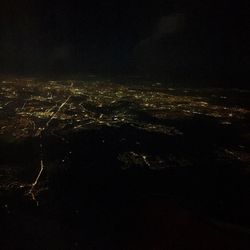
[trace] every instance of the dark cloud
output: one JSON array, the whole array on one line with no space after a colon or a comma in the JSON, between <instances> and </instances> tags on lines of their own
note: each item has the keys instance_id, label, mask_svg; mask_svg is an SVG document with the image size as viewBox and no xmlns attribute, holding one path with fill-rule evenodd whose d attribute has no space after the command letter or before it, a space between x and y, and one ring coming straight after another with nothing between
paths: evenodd
<instances>
[{"instance_id":1,"label":"dark cloud","mask_svg":"<svg viewBox=\"0 0 250 250\"><path fill-rule=\"evenodd\" d=\"M152 35L160 37L166 34L170 33L179 32L183 30L185 28L186 24L186 17L184 13L180 13L176 12L178 13L173 13L167 16L164 16L160 18L157 25L156 32Z\"/></svg>"},{"instance_id":2,"label":"dark cloud","mask_svg":"<svg viewBox=\"0 0 250 250\"><path fill-rule=\"evenodd\" d=\"M216 3L215 1L199 3L191 0L190 5L179 2L175 11L169 14L159 17L150 36L140 41L135 48L135 57L137 68L143 72L149 73L155 75L164 75L172 77L174 79L200 79L210 81L232 81L249 79L250 59L250 55L248 46L250 35L249 19L246 9L250 9L238 4L232 4L225 2Z\"/></svg>"},{"instance_id":3,"label":"dark cloud","mask_svg":"<svg viewBox=\"0 0 250 250\"><path fill-rule=\"evenodd\" d=\"M250 9L246 3L231 3L227 1L206 0L202 1L194 0L189 1L179 0L149 1L141 3L130 0L126 1L84 1L76 0L72 2L61 0L50 1L3 0L1 4L0 15L1 34L0 39L0 61L1 71L39 72L54 71L65 73L89 71L112 72L122 72L139 70L140 72L155 75L170 75L174 78L182 76L196 76L216 78L230 78L239 75L247 77L249 69L249 42L250 20L248 12Z\"/></svg>"}]
</instances>

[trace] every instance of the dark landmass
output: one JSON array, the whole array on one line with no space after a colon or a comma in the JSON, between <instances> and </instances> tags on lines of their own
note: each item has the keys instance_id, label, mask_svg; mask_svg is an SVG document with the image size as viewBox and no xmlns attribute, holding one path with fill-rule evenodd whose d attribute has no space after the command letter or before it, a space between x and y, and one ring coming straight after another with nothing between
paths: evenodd
<instances>
[{"instance_id":1,"label":"dark landmass","mask_svg":"<svg viewBox=\"0 0 250 250\"><path fill-rule=\"evenodd\" d=\"M141 84L139 79L130 80L130 84L118 84L114 82L91 79L84 81L43 81L35 79L14 79L2 79L0 90L0 217L1 249L250 249L250 200L249 170L250 162L250 115L250 91L241 89L197 88L178 88L168 87L156 82Z\"/></svg>"}]
</instances>

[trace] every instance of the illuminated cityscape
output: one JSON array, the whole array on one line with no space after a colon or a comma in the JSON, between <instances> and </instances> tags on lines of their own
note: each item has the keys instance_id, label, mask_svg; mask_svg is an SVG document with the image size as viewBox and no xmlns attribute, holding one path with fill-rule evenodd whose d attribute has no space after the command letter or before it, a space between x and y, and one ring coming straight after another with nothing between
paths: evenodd
<instances>
[{"instance_id":1,"label":"illuminated cityscape","mask_svg":"<svg viewBox=\"0 0 250 250\"><path fill-rule=\"evenodd\" d=\"M24 79L4 80L1 85L0 92L0 106L1 110L0 125L0 134L2 142L15 144L20 141L38 138L38 143L43 148L43 138L50 137L58 137L64 144L68 136L79 133L107 128L129 128L153 134L181 138L185 136L186 131L182 129L181 123L191 123L200 119L206 119L214 122L223 130L240 124L240 132L241 144L236 146L229 145L224 147L218 146L216 153L218 157L223 157L225 161L237 160L246 165L250 163L250 157L248 144L249 138L246 128L249 123L249 105L234 105L230 103L230 96L235 95L249 97L250 92L235 89L230 91L225 91L221 89L191 89L179 88L175 89L160 86L154 87L139 85L123 85L106 81L83 82L79 81L43 81ZM118 153L117 158L122 164L121 169L127 169L134 165L154 170L162 170L174 167L191 167L196 160L191 157L185 158L185 156L171 154L162 156L142 151L136 153L132 150ZM46 165L51 163L44 161L45 156L43 152L40 161L40 171L38 163L32 169L34 182L16 176L16 169L6 168L1 170L3 181L0 186L2 190L15 190L20 188L26 190L24 194L30 194L34 200L36 193L47 188L40 178ZM62 159L58 159L60 163L54 163L58 169ZM122 140L127 141L126 133ZM73 149L69 149L68 156ZM136 144L141 142L132 142Z\"/></svg>"}]
</instances>

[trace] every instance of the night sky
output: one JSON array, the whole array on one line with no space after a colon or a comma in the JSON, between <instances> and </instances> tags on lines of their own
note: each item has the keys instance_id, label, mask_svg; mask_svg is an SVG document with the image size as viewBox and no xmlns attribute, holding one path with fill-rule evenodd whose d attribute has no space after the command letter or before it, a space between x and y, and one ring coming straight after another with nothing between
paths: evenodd
<instances>
[{"instance_id":1,"label":"night sky","mask_svg":"<svg viewBox=\"0 0 250 250\"><path fill-rule=\"evenodd\" d=\"M1 29L0 44L0 74L55 74L59 75L72 74L133 74L157 76L185 81L196 80L220 82L225 83L229 82L239 85L248 86L250 67L249 44L250 30L249 3L241 1L236 2L208 0L201 1L195 0L188 1L172 0L135 2L131 0L123 1L82 1L78 0L72 1L54 1L2 0L0 11L0 25Z\"/></svg>"}]
</instances>

